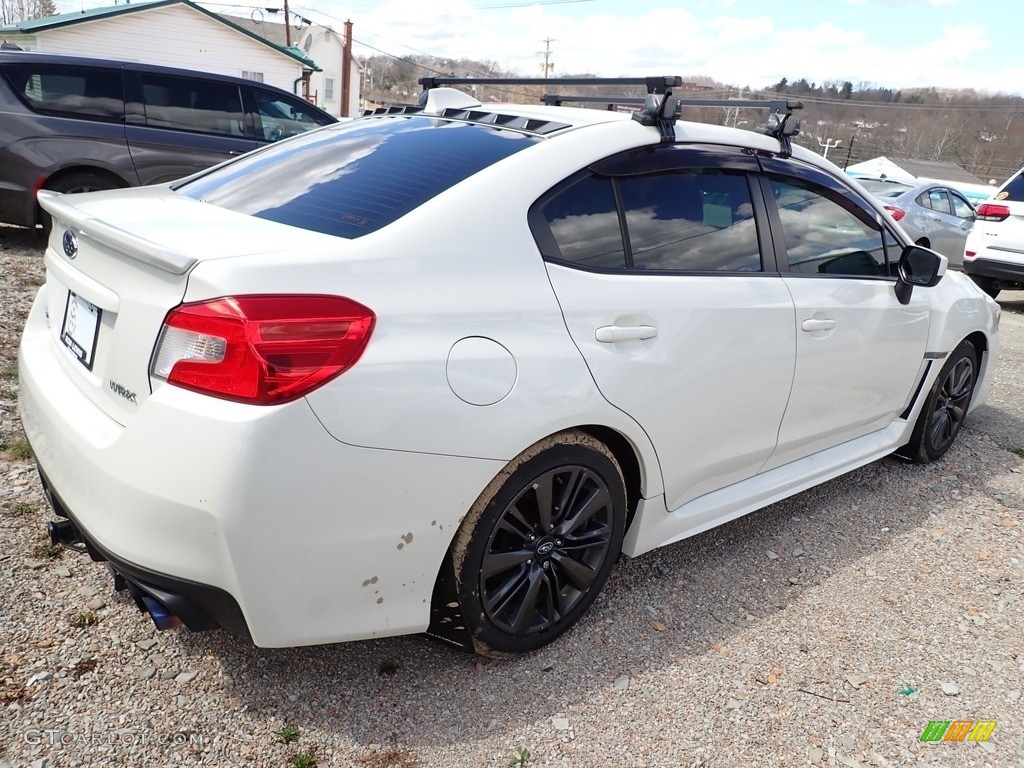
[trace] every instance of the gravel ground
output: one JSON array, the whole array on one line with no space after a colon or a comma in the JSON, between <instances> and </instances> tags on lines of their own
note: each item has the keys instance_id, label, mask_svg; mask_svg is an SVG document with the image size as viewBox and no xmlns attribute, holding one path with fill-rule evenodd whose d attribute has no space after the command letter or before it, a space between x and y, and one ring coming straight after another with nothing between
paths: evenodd
<instances>
[{"instance_id":1,"label":"gravel ground","mask_svg":"<svg viewBox=\"0 0 1024 768\"><path fill-rule=\"evenodd\" d=\"M39 242L23 231L0 227L0 428L5 450L0 459L0 766L280 766L307 765L381 768L567 766L742 768L748 766L1024 766L1024 615L1022 608L1024 462L1008 450L1024 446L1020 398L1024 342L1024 303L1013 293L1004 301L1004 359L994 396L943 462L921 468L884 460L701 536L618 565L604 594L577 628L552 647L510 662L485 661L416 637L287 650L260 650L222 633L155 632L126 596L113 592L104 567L68 553L49 557L42 526L48 517L32 462L19 454L14 360L21 322L42 275ZM997 720L988 743L920 743L929 720Z\"/></svg>"}]
</instances>

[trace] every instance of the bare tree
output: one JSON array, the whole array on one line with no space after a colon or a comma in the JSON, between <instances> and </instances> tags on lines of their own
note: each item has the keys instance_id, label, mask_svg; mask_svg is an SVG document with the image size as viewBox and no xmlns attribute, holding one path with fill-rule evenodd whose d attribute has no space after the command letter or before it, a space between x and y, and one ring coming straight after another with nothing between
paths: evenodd
<instances>
[{"instance_id":1,"label":"bare tree","mask_svg":"<svg viewBox=\"0 0 1024 768\"><path fill-rule=\"evenodd\" d=\"M56 15L58 11L53 0L0 0L0 23L7 24L12 24L22 21Z\"/></svg>"}]
</instances>

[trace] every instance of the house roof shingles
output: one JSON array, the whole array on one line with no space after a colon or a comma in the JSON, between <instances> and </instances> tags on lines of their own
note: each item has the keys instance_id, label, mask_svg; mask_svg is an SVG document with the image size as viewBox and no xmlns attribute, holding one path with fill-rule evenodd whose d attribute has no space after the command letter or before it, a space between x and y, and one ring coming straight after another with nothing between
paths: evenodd
<instances>
[{"instance_id":1,"label":"house roof shingles","mask_svg":"<svg viewBox=\"0 0 1024 768\"><path fill-rule=\"evenodd\" d=\"M983 180L970 173L960 166L954 163L941 161L930 161L910 158L890 157L891 161L917 178L934 179L940 179L953 182L976 184L984 184Z\"/></svg>"}]
</instances>

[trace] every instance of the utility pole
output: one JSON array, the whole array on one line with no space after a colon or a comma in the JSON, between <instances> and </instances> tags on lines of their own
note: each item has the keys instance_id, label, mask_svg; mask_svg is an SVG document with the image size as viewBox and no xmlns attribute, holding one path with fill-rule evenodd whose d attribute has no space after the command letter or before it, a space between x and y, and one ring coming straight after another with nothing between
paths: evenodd
<instances>
[{"instance_id":1,"label":"utility pole","mask_svg":"<svg viewBox=\"0 0 1024 768\"><path fill-rule=\"evenodd\" d=\"M850 162L853 146L856 138L857 132L855 131L851 136L847 154L843 167L845 171Z\"/></svg>"},{"instance_id":2,"label":"utility pole","mask_svg":"<svg viewBox=\"0 0 1024 768\"><path fill-rule=\"evenodd\" d=\"M551 48L551 43L557 40L550 38L546 38L540 42L545 43L545 51L537 51L537 55L544 55L544 64L542 65L545 78L548 78L550 73L554 66L554 63L549 60L552 53Z\"/></svg>"},{"instance_id":3,"label":"utility pole","mask_svg":"<svg viewBox=\"0 0 1024 768\"><path fill-rule=\"evenodd\" d=\"M346 20L344 24L344 33L342 57L341 88L341 102L340 116L345 117L350 116L351 87L351 72L353 64L352 45L353 22Z\"/></svg>"},{"instance_id":4,"label":"utility pole","mask_svg":"<svg viewBox=\"0 0 1024 768\"><path fill-rule=\"evenodd\" d=\"M824 159L827 159L827 155L829 150L838 146L842 143L840 139L834 140L828 139L823 143L820 138L817 139L818 143L823 149L822 155Z\"/></svg>"},{"instance_id":5,"label":"utility pole","mask_svg":"<svg viewBox=\"0 0 1024 768\"><path fill-rule=\"evenodd\" d=\"M286 46L290 47L292 43L291 37L290 20L288 0L284 0L283 7L284 5L284 14Z\"/></svg>"}]
</instances>

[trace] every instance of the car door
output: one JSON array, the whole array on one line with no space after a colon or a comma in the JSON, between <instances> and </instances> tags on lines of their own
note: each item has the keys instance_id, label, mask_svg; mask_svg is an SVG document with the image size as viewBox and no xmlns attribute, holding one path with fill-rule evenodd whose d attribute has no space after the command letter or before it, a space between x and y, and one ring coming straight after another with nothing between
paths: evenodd
<instances>
[{"instance_id":1,"label":"car door","mask_svg":"<svg viewBox=\"0 0 1024 768\"><path fill-rule=\"evenodd\" d=\"M790 389L794 364L793 305L787 289L773 262L762 261L763 233L757 222L765 207L748 173L756 171L756 159L725 149L694 149L665 145L598 164L540 200L530 216L567 327L605 399L634 418L651 438L660 461L669 510L697 497L752 476L772 453Z\"/></svg>"},{"instance_id":2,"label":"car door","mask_svg":"<svg viewBox=\"0 0 1024 768\"><path fill-rule=\"evenodd\" d=\"M186 176L257 148L251 117L243 110L241 86L232 81L212 78L174 76L157 72L125 70L126 87L131 96L126 132L132 159L142 184L164 183Z\"/></svg>"},{"instance_id":3,"label":"car door","mask_svg":"<svg viewBox=\"0 0 1024 768\"><path fill-rule=\"evenodd\" d=\"M953 234L953 240L949 252L942 252L949 259L949 265L958 269L963 269L963 258L967 237L973 228L977 215L974 206L964 197L955 191L947 190L953 209L953 215L957 222L958 231Z\"/></svg>"},{"instance_id":4,"label":"car door","mask_svg":"<svg viewBox=\"0 0 1024 768\"><path fill-rule=\"evenodd\" d=\"M770 218L781 269L795 305L796 364L791 396L780 428L777 449L764 467L766 471L886 427L906 409L922 372L930 319L928 291L914 291L908 305L901 304L895 294L895 265L901 249L873 210L837 180L796 160L769 159L763 162L769 174L762 180L772 208Z\"/></svg>"},{"instance_id":5,"label":"car door","mask_svg":"<svg viewBox=\"0 0 1024 768\"><path fill-rule=\"evenodd\" d=\"M958 211L954 206L949 190L939 187L934 187L920 194L915 201L924 209L925 224L922 228L928 235L931 248L951 259L956 258L958 264L962 262L962 255L967 234L973 222L973 217L968 220L967 215L973 213L967 201L961 199L962 205Z\"/></svg>"}]
</instances>

